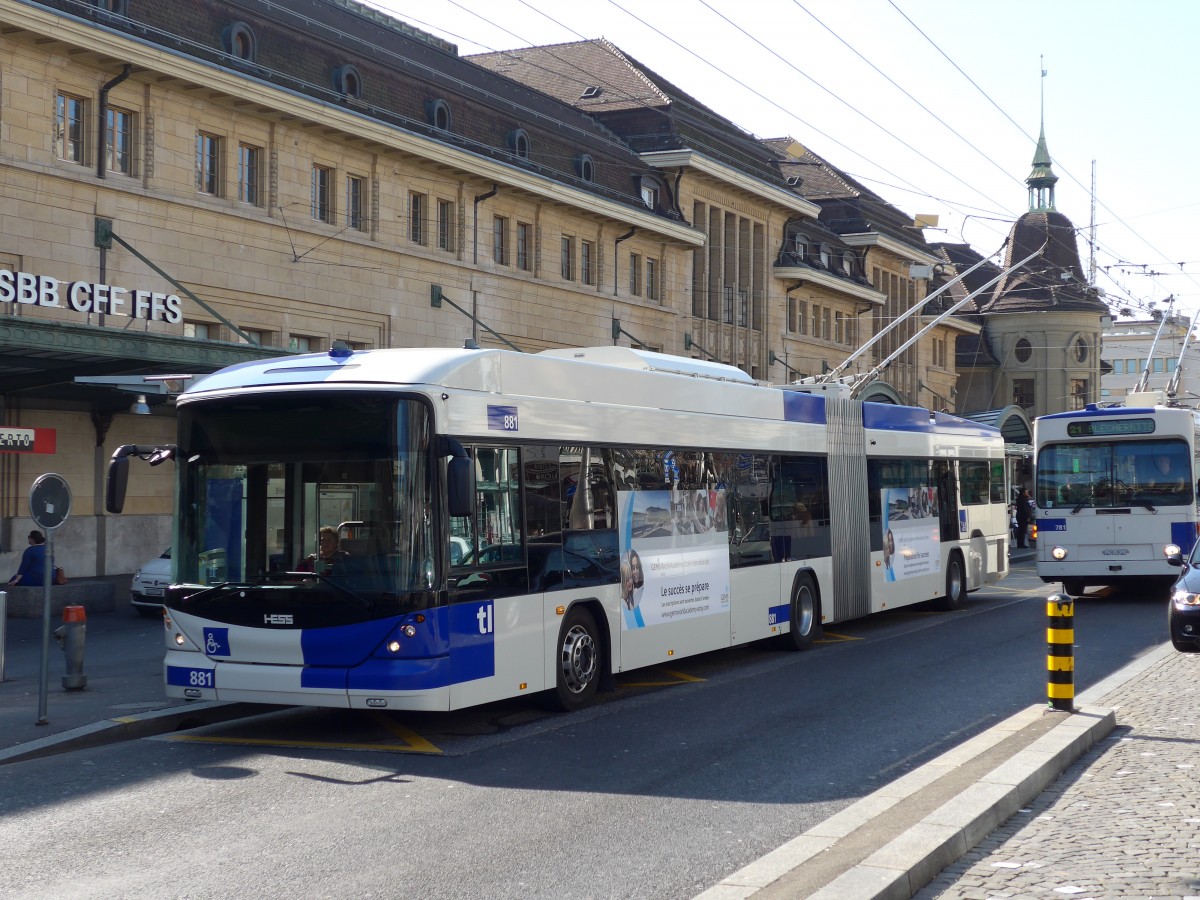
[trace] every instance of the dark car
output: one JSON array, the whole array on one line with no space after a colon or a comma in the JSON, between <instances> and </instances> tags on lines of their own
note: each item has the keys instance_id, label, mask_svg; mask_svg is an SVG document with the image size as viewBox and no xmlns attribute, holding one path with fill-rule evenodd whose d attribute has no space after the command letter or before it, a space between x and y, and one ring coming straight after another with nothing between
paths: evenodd
<instances>
[{"instance_id":1,"label":"dark car","mask_svg":"<svg viewBox=\"0 0 1200 900\"><path fill-rule=\"evenodd\" d=\"M1167 561L1171 564L1183 567L1180 576L1172 587L1168 609L1168 626L1170 638L1175 649L1185 652L1200 652L1200 541L1198 541L1185 559L1177 546L1169 544L1166 550Z\"/></svg>"}]
</instances>

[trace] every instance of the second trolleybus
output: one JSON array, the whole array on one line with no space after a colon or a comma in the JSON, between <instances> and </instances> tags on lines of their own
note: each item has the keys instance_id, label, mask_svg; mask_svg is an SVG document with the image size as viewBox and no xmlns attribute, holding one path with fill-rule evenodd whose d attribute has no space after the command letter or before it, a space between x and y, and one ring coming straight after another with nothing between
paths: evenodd
<instances>
[{"instance_id":1,"label":"second trolleybus","mask_svg":"<svg viewBox=\"0 0 1200 900\"><path fill-rule=\"evenodd\" d=\"M833 385L826 394L762 385L734 367L613 346L527 354L487 349L344 350L243 364L204 377L178 397L178 440L172 448L125 446L116 452L110 474L109 509L120 511L131 457L174 458L178 475L173 578L165 597L165 682L169 696L303 705L446 711L538 692L565 710L582 707L620 672L772 637L804 650L828 624L927 600L955 609L968 593L1007 575L1008 526L1003 441L997 429L926 409L859 402ZM327 554L319 544L322 528L341 545Z\"/></svg>"},{"instance_id":2,"label":"second trolleybus","mask_svg":"<svg viewBox=\"0 0 1200 900\"><path fill-rule=\"evenodd\" d=\"M1187 407L1169 406L1162 391L1133 394L1120 406L1089 405L1085 409L1038 417L1034 424L1036 482L1035 497L1038 510L1037 571L1044 582L1062 582L1065 593L1079 596L1090 586L1168 586L1179 574L1167 561L1164 549L1173 544L1186 556L1197 539L1197 461L1200 454L1200 412Z\"/></svg>"}]
</instances>

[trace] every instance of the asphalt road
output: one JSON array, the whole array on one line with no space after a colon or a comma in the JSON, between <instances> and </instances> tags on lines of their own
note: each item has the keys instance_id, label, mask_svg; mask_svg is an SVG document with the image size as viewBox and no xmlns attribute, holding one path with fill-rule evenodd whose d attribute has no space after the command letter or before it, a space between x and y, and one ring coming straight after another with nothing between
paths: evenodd
<instances>
[{"instance_id":1,"label":"asphalt road","mask_svg":"<svg viewBox=\"0 0 1200 900\"><path fill-rule=\"evenodd\" d=\"M205 897L248 896L480 898L689 898L869 792L1045 696L1045 596L1029 562L999 586L973 595L960 612L899 611L833 627L828 641L801 655L757 646L708 655L638 681L626 678L618 695L576 715L547 716L526 704L499 705L459 716L397 716L388 723L401 745L415 736L440 752L409 753L357 750L360 723L340 713L301 711L189 734L142 740L0 767L0 885L12 897ZM1164 600L1114 596L1076 601L1076 688L1082 690L1165 639ZM222 740L256 738L270 743L248 746Z\"/></svg>"}]
</instances>

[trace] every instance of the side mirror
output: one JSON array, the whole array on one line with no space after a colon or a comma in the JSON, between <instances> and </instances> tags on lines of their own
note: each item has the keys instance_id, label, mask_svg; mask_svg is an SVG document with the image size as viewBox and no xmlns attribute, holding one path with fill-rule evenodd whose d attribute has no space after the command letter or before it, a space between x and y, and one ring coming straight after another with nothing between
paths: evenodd
<instances>
[{"instance_id":1,"label":"side mirror","mask_svg":"<svg viewBox=\"0 0 1200 900\"><path fill-rule=\"evenodd\" d=\"M128 455L133 445L125 445L117 449L111 458L107 475L106 488L106 508L109 513L118 514L122 512L127 490L128 474Z\"/></svg>"},{"instance_id":2,"label":"side mirror","mask_svg":"<svg viewBox=\"0 0 1200 900\"><path fill-rule=\"evenodd\" d=\"M1166 562L1170 565L1180 567L1185 565L1181 547L1175 544L1169 544L1164 547L1164 554Z\"/></svg>"},{"instance_id":3,"label":"side mirror","mask_svg":"<svg viewBox=\"0 0 1200 900\"><path fill-rule=\"evenodd\" d=\"M448 465L448 512L451 517L464 517L471 516L474 510L472 485L473 465L472 460L466 456L457 456L450 459Z\"/></svg>"}]
</instances>

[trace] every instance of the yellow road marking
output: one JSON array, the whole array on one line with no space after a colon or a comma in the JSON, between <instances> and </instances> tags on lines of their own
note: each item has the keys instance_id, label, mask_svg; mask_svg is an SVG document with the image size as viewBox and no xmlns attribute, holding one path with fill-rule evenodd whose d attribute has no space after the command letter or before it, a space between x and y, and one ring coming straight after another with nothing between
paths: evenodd
<instances>
[{"instance_id":1,"label":"yellow road marking","mask_svg":"<svg viewBox=\"0 0 1200 900\"><path fill-rule=\"evenodd\" d=\"M862 640L865 638L833 632L826 630L823 637L813 643L833 643L847 641L855 641Z\"/></svg>"},{"instance_id":2,"label":"yellow road marking","mask_svg":"<svg viewBox=\"0 0 1200 900\"><path fill-rule=\"evenodd\" d=\"M647 687L670 686L687 683L700 683L706 680L702 678L685 674L676 670L656 669L655 671L664 673L668 675L673 676L675 680L665 681L641 681L635 682L621 680L621 687Z\"/></svg>"},{"instance_id":3,"label":"yellow road marking","mask_svg":"<svg viewBox=\"0 0 1200 900\"><path fill-rule=\"evenodd\" d=\"M168 736L167 740L242 746L261 746L292 747L314 749L368 750L375 751L441 754L441 750L426 742L419 741L424 747L390 744L373 744L307 741L255 738L242 738L176 734Z\"/></svg>"}]
</instances>

